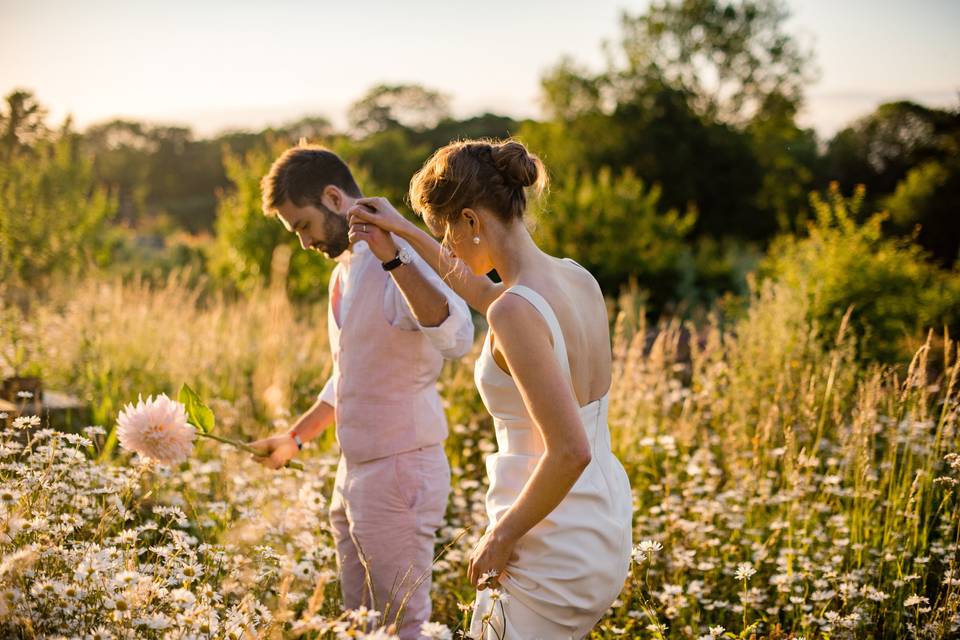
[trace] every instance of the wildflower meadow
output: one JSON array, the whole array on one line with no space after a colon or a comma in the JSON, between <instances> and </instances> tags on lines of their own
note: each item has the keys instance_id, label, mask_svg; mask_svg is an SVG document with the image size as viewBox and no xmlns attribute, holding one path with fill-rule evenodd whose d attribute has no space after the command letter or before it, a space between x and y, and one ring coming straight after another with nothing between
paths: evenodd
<instances>
[{"instance_id":1,"label":"wildflower meadow","mask_svg":"<svg viewBox=\"0 0 960 640\"><path fill-rule=\"evenodd\" d=\"M346 430L399 430L429 413L430 458L440 470L442 426L431 389L441 353L448 357L436 382L447 420L451 491L434 549L430 614L420 640L460 640L479 625L490 638L512 594L493 589L486 619L472 620L478 577L496 583L532 548L544 559L513 603L557 594L538 621L585 631L594 618L566 624L607 606L630 558L620 594L587 636L588 640L958 640L960 632L960 1L596 0L589 2L186 2L29 0L0 6L0 640L397 640L417 634L427 590L381 594L385 571L362 572L364 545L429 564L428 526L440 521L441 497L417 514L421 495L381 501L380 486L404 492L417 475L396 470L414 436L356 437L384 473L353 493L333 426L313 437L335 410L316 400L336 368L362 352L347 382L326 389L361 402L341 405ZM610 460L605 432L578 447L573 404L537 402L569 415L563 432L539 417L540 434L563 433L574 455L521 448L531 466L502 492L525 518L485 538L489 463L496 477L497 437L473 375L489 324L474 311L472 348L465 308L419 288L409 258L360 217L391 213L382 199L495 282L539 284L511 273L510 263L540 277L566 299L563 332L571 354L607 374L603 322L605 303L612 349L612 385L592 420L609 407L610 442L632 486ZM362 282L382 283L390 331L341 359L343 340L327 321L351 304L363 322L344 329L349 350L386 323ZM591 486L592 505L563 520L542 507L561 481L526 482L534 476ZM497 289L478 278L459 291L477 308L490 311ZM349 603L370 592L366 607L344 610L330 510L335 514ZM539 252L579 264L594 277L565 282ZM356 507L364 502L404 516L407 533ZM362 237L384 241L348 277ZM598 450L618 481L600 489ZM632 545L625 545L628 494L633 498ZM446 468L428 482L437 497L445 488ZM496 385L514 399L503 365ZM533 408L523 374L515 390ZM404 575L396 583L416 585L426 575ZM540 475L554 458L563 473ZM570 318L587 323L568 336Z\"/></svg>"},{"instance_id":2,"label":"wildflower meadow","mask_svg":"<svg viewBox=\"0 0 960 640\"><path fill-rule=\"evenodd\" d=\"M960 364L953 339L931 336L902 367L862 366L854 356L858 338L845 323L830 337L805 319L805 297L791 288L768 285L756 288L740 321L723 329L710 317L700 326L672 321L648 328L638 300L628 292L616 302L611 426L616 450L631 476L636 508L633 568L620 597L593 633L592 638L803 638L952 637L960 627L958 399ZM346 637L389 638L398 612L340 610L335 559L326 511L337 458L332 436L316 442L300 458L304 469L266 470L234 446L177 431L175 464L165 465L113 445L130 437L132 407L106 403L100 424L65 433L27 415L13 419L0 444L0 622L5 637L171 638ZM85 295L51 301L18 318L16 308L4 308L6 327L18 326L18 347L40 354L63 381L93 391L109 377L112 395L134 401L138 394L171 392L187 371L200 380L221 432L242 440L269 429L256 414L267 412L280 426L317 391L312 381L331 366L314 352L300 364L275 335L296 335L304 344L322 343L323 321L298 315L279 292L266 290L242 303L198 299L185 282L172 279L160 287L118 281L97 284ZM436 551L433 620L426 637L459 638L467 623L473 591L465 578L466 556L484 529L484 456L495 449L492 426L476 395L471 370L474 354L449 365L441 380L451 427L446 447L453 469L453 492ZM140 403L144 412L173 412L158 422L185 425L183 404L151 398ZM250 395L219 383L233 380L262 397L289 401L253 410ZM100 342L93 362L84 344L94 333ZM151 379L123 375L130 366L143 366ZM228 348L237 341L251 346L247 353Z\"/></svg>"}]
</instances>

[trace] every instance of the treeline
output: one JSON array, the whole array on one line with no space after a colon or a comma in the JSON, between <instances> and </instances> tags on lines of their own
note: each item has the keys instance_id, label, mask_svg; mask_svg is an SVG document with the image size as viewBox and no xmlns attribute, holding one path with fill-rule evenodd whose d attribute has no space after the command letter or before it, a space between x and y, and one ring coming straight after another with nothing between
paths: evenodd
<instances>
[{"instance_id":1,"label":"treeline","mask_svg":"<svg viewBox=\"0 0 960 640\"><path fill-rule=\"evenodd\" d=\"M948 290L942 282L956 269L960 240L960 110L939 110L908 102L886 104L824 141L797 123L806 88L816 75L812 54L785 30L786 11L777 1L684 0L654 3L644 14L622 16L620 40L608 48L606 69L588 69L566 58L542 77L543 121L521 121L490 113L463 120L452 118L447 96L416 85L378 85L350 106L347 131L337 131L324 117L314 116L256 132L236 131L199 139L187 128L117 120L74 131L69 122L51 130L44 109L28 90L10 93L0 114L0 269L6 281L41 282L44 277L93 265L132 270L168 269L189 264L223 288L247 292L268 278L275 244L292 241L275 222L260 215L257 181L279 150L303 138L331 146L354 166L363 189L402 203L409 179L433 150L456 138L517 136L543 157L553 177L551 192L535 208L536 236L547 251L573 257L592 270L611 294L633 279L647 294L651 311L682 313L747 293L747 273L790 270L767 253L792 247L789 239L826 237L828 228L872 229L867 241L905 248L924 275L908 286L941 288L923 313L904 318L894 331L905 332L950 321L941 300ZM327 264L295 251L288 286L294 296L312 300L323 294Z\"/></svg>"}]
</instances>

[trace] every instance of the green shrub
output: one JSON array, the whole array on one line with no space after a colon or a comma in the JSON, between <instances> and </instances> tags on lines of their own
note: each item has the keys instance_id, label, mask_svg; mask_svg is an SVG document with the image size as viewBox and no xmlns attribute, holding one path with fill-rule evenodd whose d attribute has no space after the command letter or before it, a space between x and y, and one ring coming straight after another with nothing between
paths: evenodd
<instances>
[{"instance_id":1,"label":"green shrub","mask_svg":"<svg viewBox=\"0 0 960 640\"><path fill-rule=\"evenodd\" d=\"M107 234L106 223L116 211L116 202L105 189L95 187L91 160L78 153L73 135L66 127L57 138L38 142L35 146L10 154L0 165L0 280L6 284L29 284L36 288L51 276L81 271L91 264L106 261Z\"/></svg>"},{"instance_id":2,"label":"green shrub","mask_svg":"<svg viewBox=\"0 0 960 640\"><path fill-rule=\"evenodd\" d=\"M960 276L936 267L926 252L910 239L884 237L881 228L887 214L879 213L857 222L864 196L862 187L847 199L834 184L825 196L813 194L810 201L815 215L805 236L783 235L773 242L760 268L761 275L809 292L811 316L823 327L825 336L834 335L847 308L852 307L851 321L862 338L860 349L862 357L888 362L909 355L921 335L928 329L955 328L960 318Z\"/></svg>"},{"instance_id":3,"label":"green shrub","mask_svg":"<svg viewBox=\"0 0 960 640\"><path fill-rule=\"evenodd\" d=\"M652 307L659 308L666 302L674 299L681 276L682 262L685 252L684 239L691 230L696 219L696 211L690 210L683 214L674 209L663 212L660 205L661 189L657 186L649 187L630 170L616 176L606 167L595 175L572 173L556 184L544 206L536 215L535 237L543 250L554 255L572 258L591 271L605 289L615 291L633 277L650 294Z\"/></svg>"}]
</instances>

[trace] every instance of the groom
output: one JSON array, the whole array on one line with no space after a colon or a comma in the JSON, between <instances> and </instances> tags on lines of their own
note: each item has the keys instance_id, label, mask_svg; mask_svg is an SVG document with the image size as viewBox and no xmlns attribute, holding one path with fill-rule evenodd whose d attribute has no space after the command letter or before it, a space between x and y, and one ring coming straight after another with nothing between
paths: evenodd
<instances>
[{"instance_id":1,"label":"groom","mask_svg":"<svg viewBox=\"0 0 960 640\"><path fill-rule=\"evenodd\" d=\"M297 235L303 248L315 250L338 262L330 278L328 324L334 371L313 406L285 433L252 443L267 456L259 460L274 469L281 466L334 421L341 453L330 511L345 607L353 610L363 605L380 611L386 624L393 623L408 593L398 632L402 639L418 638L421 624L430 618L431 569L436 531L442 524L450 487L450 471L443 447L448 428L436 384L444 358L462 358L472 347L473 326L467 305L402 241L372 225L348 225L346 213L362 194L347 165L336 154L322 147L301 145L288 150L277 159L261 182L264 213L277 216L286 228Z\"/></svg>"}]
</instances>

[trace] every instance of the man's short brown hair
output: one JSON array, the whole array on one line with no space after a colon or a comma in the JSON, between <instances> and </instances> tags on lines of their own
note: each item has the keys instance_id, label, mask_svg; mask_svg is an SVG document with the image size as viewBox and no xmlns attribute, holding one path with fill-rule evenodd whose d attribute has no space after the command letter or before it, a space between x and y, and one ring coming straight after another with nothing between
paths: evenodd
<instances>
[{"instance_id":1,"label":"man's short brown hair","mask_svg":"<svg viewBox=\"0 0 960 640\"><path fill-rule=\"evenodd\" d=\"M329 185L336 186L349 196L359 198L362 194L349 168L337 154L321 146L315 145L299 145L285 151L273 164L267 174L261 180L263 211L266 216L274 215L279 207L289 201L299 208L307 205L322 206L321 198L324 189Z\"/></svg>"}]
</instances>

